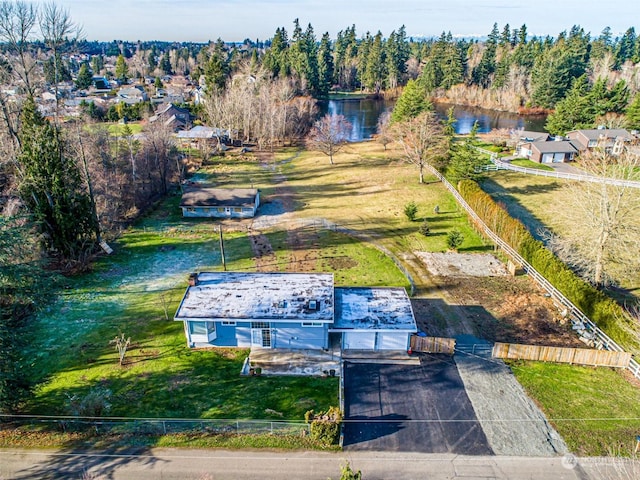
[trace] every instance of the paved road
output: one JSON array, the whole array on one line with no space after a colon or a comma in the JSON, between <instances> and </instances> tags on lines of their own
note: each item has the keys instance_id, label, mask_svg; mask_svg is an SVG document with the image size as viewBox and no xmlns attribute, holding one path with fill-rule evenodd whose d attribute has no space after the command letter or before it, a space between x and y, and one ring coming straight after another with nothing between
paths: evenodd
<instances>
[{"instance_id":1,"label":"paved road","mask_svg":"<svg viewBox=\"0 0 640 480\"><path fill-rule=\"evenodd\" d=\"M345 363L345 408L344 447L346 451L358 450L398 452L450 453L474 455L487 455L492 453L466 392L455 363L450 355L426 355L421 357L421 365L389 364Z\"/></svg>"},{"instance_id":2,"label":"paved road","mask_svg":"<svg viewBox=\"0 0 640 480\"><path fill-rule=\"evenodd\" d=\"M0 450L0 479L34 479L149 480L153 479L174 480L228 480L245 479L278 480L285 478L315 480L336 479L340 477L340 465L348 461L355 470L361 470L366 480L385 479L406 480L424 478L431 480L457 479L540 480L593 480L605 478L609 480L640 478L640 466L626 464L610 459L575 459L571 457L553 457L549 458L482 456L473 457L448 454L349 452L332 453L322 452L288 452L204 450L182 449L149 449L136 452L119 451L110 453L94 451L81 452L16 450Z\"/></svg>"}]
</instances>

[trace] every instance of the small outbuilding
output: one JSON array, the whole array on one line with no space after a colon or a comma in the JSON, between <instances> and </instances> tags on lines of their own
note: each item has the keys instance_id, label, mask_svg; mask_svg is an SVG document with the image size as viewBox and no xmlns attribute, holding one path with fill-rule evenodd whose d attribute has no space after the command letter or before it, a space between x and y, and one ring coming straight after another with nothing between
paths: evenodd
<instances>
[{"instance_id":1,"label":"small outbuilding","mask_svg":"<svg viewBox=\"0 0 640 480\"><path fill-rule=\"evenodd\" d=\"M570 141L561 140L563 141L539 141L522 144L519 149L520 155L533 161L540 163L563 163L573 160L578 151Z\"/></svg>"},{"instance_id":2,"label":"small outbuilding","mask_svg":"<svg viewBox=\"0 0 640 480\"><path fill-rule=\"evenodd\" d=\"M260 204L260 193L258 189L252 188L239 188L235 189L217 188L192 185L185 188L180 205L184 217L189 217L194 218L198 217L225 218L249 218L254 217Z\"/></svg>"}]
</instances>

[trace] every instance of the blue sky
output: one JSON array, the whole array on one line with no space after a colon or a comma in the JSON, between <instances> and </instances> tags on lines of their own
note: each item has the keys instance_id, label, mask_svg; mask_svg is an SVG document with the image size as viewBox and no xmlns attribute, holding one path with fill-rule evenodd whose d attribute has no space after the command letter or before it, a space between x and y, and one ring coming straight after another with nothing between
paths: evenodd
<instances>
[{"instance_id":1,"label":"blue sky","mask_svg":"<svg viewBox=\"0 0 640 480\"><path fill-rule=\"evenodd\" d=\"M527 1L509 0L470 1L452 0L308 0L302 1L282 0L69 0L57 0L58 4L69 10L73 19L84 27L85 37L90 40L163 40L203 42L220 38L226 41L240 41L247 38L264 40L271 37L278 26L283 26L291 34L293 19L299 18L303 29L310 22L318 38L327 30L334 38L338 31L355 24L358 35L379 30L386 36L393 30L405 24L408 36L436 36L445 30L457 35L487 35L495 21L501 27L508 22L512 29L526 23L529 34L553 36L577 23L596 36L607 26L611 27L614 34L622 33L629 27L640 20L640 2L612 0L531 0Z\"/></svg>"}]
</instances>

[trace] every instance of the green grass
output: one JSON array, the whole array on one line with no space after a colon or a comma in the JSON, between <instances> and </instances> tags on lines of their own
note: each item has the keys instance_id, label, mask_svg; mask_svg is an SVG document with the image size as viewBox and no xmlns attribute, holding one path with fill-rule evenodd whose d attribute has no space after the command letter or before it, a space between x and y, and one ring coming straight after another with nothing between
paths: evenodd
<instances>
[{"instance_id":1,"label":"green grass","mask_svg":"<svg viewBox=\"0 0 640 480\"><path fill-rule=\"evenodd\" d=\"M523 167L533 169L548 171L554 171L553 167L536 162L526 159L514 159L509 162L514 165Z\"/></svg>"},{"instance_id":2,"label":"green grass","mask_svg":"<svg viewBox=\"0 0 640 480\"><path fill-rule=\"evenodd\" d=\"M109 133L113 136L120 136L123 134L123 130L127 125L133 134L137 134L142 132L143 128L142 124L138 122L132 122L125 125L120 123L114 123L108 124L108 129Z\"/></svg>"},{"instance_id":3,"label":"green grass","mask_svg":"<svg viewBox=\"0 0 640 480\"><path fill-rule=\"evenodd\" d=\"M640 390L623 378L620 372L605 368L597 368L537 362L512 362L511 367L516 377L528 393L538 404L566 442L571 451L581 456L591 456L610 455L615 452L626 456L631 454L636 444L636 437L640 432Z\"/></svg>"}]
</instances>

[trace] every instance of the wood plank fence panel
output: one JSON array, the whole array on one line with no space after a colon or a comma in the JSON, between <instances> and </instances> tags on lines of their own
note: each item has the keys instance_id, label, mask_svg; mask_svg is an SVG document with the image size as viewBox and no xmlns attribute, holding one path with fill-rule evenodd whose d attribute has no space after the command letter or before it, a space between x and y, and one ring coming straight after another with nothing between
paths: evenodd
<instances>
[{"instance_id":1,"label":"wood plank fence panel","mask_svg":"<svg viewBox=\"0 0 640 480\"><path fill-rule=\"evenodd\" d=\"M631 354L627 352L619 352L604 350L527 345L517 344L495 343L492 354L495 358L528 360L563 363L624 368L628 368Z\"/></svg>"},{"instance_id":2,"label":"wood plank fence panel","mask_svg":"<svg viewBox=\"0 0 640 480\"><path fill-rule=\"evenodd\" d=\"M455 350L455 339L451 338L433 337L421 337L413 334L410 341L411 349L416 352L429 353L438 353L453 354Z\"/></svg>"}]
</instances>

